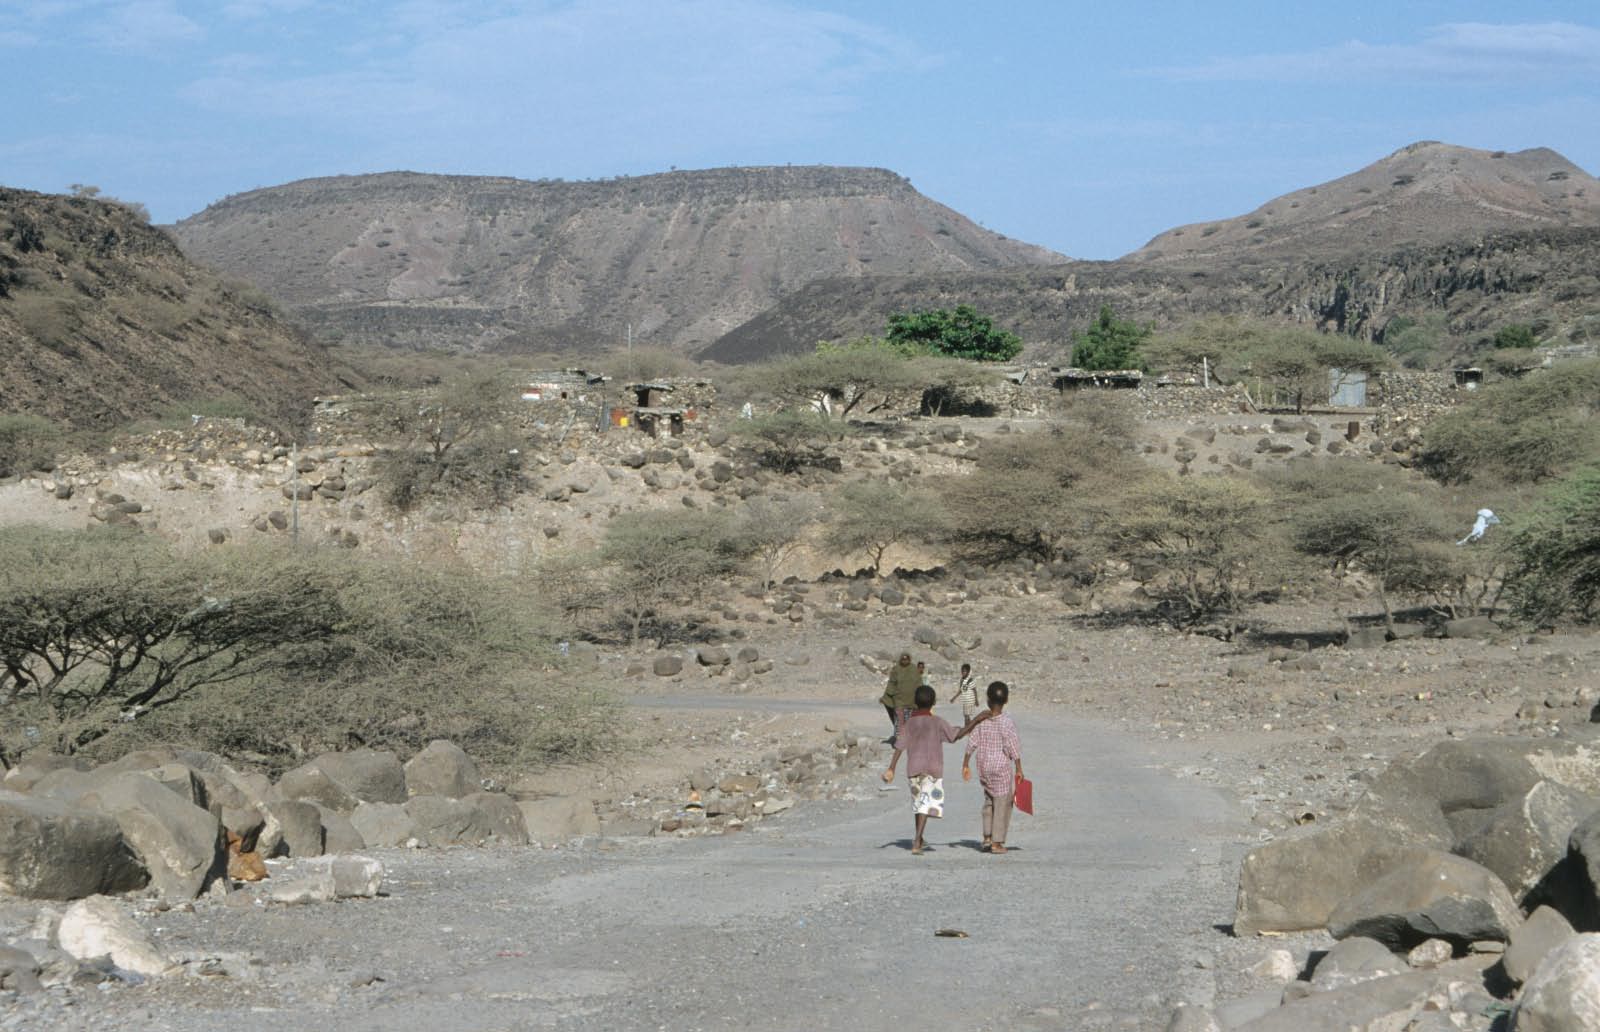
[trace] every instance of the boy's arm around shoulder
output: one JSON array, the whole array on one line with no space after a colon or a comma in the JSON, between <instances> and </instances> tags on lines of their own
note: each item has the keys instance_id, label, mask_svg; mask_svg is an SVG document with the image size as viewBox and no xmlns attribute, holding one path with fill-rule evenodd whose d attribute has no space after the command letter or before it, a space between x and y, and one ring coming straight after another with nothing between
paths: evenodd
<instances>
[{"instance_id":1,"label":"boy's arm around shoulder","mask_svg":"<svg viewBox=\"0 0 1600 1032\"><path fill-rule=\"evenodd\" d=\"M993 715L990 710L984 709L975 714L960 730L957 734L954 740L958 740L967 735L979 724L988 719Z\"/></svg>"}]
</instances>

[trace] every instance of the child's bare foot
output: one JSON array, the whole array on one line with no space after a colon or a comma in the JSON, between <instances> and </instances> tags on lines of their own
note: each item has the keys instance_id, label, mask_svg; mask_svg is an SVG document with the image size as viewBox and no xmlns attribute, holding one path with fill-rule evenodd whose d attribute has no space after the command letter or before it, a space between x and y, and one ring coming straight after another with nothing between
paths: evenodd
<instances>
[{"instance_id":1,"label":"child's bare foot","mask_svg":"<svg viewBox=\"0 0 1600 1032\"><path fill-rule=\"evenodd\" d=\"M992 846L992 840L986 836L981 843L980 850L986 852L990 850Z\"/></svg>"},{"instance_id":2,"label":"child's bare foot","mask_svg":"<svg viewBox=\"0 0 1600 1032\"><path fill-rule=\"evenodd\" d=\"M912 843L911 854L914 856L922 856L924 849L924 844L919 841Z\"/></svg>"},{"instance_id":3,"label":"child's bare foot","mask_svg":"<svg viewBox=\"0 0 1600 1032\"><path fill-rule=\"evenodd\" d=\"M1006 853L1007 851L1006 847L1000 843L995 843L990 846L989 851L992 854L997 855Z\"/></svg>"}]
</instances>

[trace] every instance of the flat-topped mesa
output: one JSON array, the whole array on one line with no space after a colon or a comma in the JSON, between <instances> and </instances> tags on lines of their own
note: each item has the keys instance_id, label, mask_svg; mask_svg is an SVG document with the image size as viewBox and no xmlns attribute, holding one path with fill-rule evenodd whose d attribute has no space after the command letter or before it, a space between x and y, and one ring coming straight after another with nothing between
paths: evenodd
<instances>
[{"instance_id":1,"label":"flat-topped mesa","mask_svg":"<svg viewBox=\"0 0 1600 1032\"><path fill-rule=\"evenodd\" d=\"M805 197L883 196L914 192L909 179L883 168L800 165L736 167L678 171L594 180L524 179L509 177L436 174L407 171L316 177L230 195L182 222L185 226L243 213L279 211L287 200L303 203L341 203L353 201L473 198L484 204L498 199L526 203L535 189L550 202L584 206L608 199L654 204L690 201L793 200Z\"/></svg>"}]
</instances>

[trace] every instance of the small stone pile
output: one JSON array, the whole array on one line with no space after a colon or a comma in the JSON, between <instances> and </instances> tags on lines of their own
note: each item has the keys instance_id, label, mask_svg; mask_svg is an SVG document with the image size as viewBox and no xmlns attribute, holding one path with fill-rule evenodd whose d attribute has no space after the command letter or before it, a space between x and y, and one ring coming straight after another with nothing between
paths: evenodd
<instances>
[{"instance_id":1,"label":"small stone pile","mask_svg":"<svg viewBox=\"0 0 1600 1032\"><path fill-rule=\"evenodd\" d=\"M1397 762L1377 777L1344 820L1272 842L1248 854L1241 868L1234 932L1241 935L1326 928L1339 945L1302 965L1286 954L1278 960L1286 986L1214 1008L1184 1006L1172 1017L1171 1030L1232 1029L1488 1029L1508 1010L1515 1029L1600 1029L1600 934L1585 934L1600 928L1600 730L1588 727L1557 738L1481 738L1444 741L1414 759Z\"/></svg>"}]
</instances>

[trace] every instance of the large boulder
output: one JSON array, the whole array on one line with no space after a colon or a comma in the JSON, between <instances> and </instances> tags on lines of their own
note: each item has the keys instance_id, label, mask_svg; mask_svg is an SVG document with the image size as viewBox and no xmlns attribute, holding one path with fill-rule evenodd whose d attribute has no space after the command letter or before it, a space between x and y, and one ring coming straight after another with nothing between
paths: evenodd
<instances>
[{"instance_id":1,"label":"large boulder","mask_svg":"<svg viewBox=\"0 0 1600 1032\"><path fill-rule=\"evenodd\" d=\"M1341 940L1324 954L1313 969L1310 981L1313 987L1319 990L1332 990L1405 972L1409 969L1406 960L1394 954L1382 944L1370 938L1356 936Z\"/></svg>"},{"instance_id":2,"label":"large boulder","mask_svg":"<svg viewBox=\"0 0 1600 1032\"><path fill-rule=\"evenodd\" d=\"M268 887L267 897L275 902L290 904L305 904L352 898L372 898L380 893L385 870L379 860L357 855L341 855L317 858L295 869L292 875Z\"/></svg>"},{"instance_id":3,"label":"large boulder","mask_svg":"<svg viewBox=\"0 0 1600 1032\"><path fill-rule=\"evenodd\" d=\"M1523 924L1513 931L1502 961L1504 972L1511 981L1520 984L1529 980L1547 955L1576 933L1572 926L1558 911L1542 905L1534 911Z\"/></svg>"},{"instance_id":4,"label":"large boulder","mask_svg":"<svg viewBox=\"0 0 1600 1032\"><path fill-rule=\"evenodd\" d=\"M1242 861L1233 930L1238 935L1323 928L1336 906L1391 865L1416 841L1438 846L1448 846L1448 839L1439 826L1427 827L1425 822L1415 822L1392 811L1358 812L1339 824L1319 828L1256 848ZM1413 830L1416 823L1424 823L1422 832Z\"/></svg>"},{"instance_id":5,"label":"large boulder","mask_svg":"<svg viewBox=\"0 0 1600 1032\"><path fill-rule=\"evenodd\" d=\"M541 843L551 843L600 834L601 827L592 799L582 796L556 796L518 802L528 833L532 839Z\"/></svg>"},{"instance_id":6,"label":"large boulder","mask_svg":"<svg viewBox=\"0 0 1600 1032\"><path fill-rule=\"evenodd\" d=\"M91 765L81 757L69 757L40 752L26 756L16 765L6 770L0 782L0 787L17 792L29 792L40 778L56 769L71 769L86 773Z\"/></svg>"},{"instance_id":7,"label":"large boulder","mask_svg":"<svg viewBox=\"0 0 1600 1032\"><path fill-rule=\"evenodd\" d=\"M1513 1018L1512 1028L1517 1032L1575 1032L1600 1028L1600 934L1587 933L1573 936L1549 952L1525 984Z\"/></svg>"},{"instance_id":8,"label":"large boulder","mask_svg":"<svg viewBox=\"0 0 1600 1032\"><path fill-rule=\"evenodd\" d=\"M416 822L427 844L435 846L454 845L527 844L528 836L521 812L510 798L502 794L479 792L462 799L452 799L436 796L417 796L406 802L405 810Z\"/></svg>"},{"instance_id":9,"label":"large boulder","mask_svg":"<svg viewBox=\"0 0 1600 1032\"><path fill-rule=\"evenodd\" d=\"M144 886L150 878L142 862L129 846L117 821L106 814L54 800L36 798L0 789L0 892L29 898L74 899L97 894L123 892Z\"/></svg>"},{"instance_id":10,"label":"large boulder","mask_svg":"<svg viewBox=\"0 0 1600 1032\"><path fill-rule=\"evenodd\" d=\"M1522 917L1504 882L1487 869L1467 859L1437 850L1416 849L1408 851L1371 883L1340 903L1329 917L1327 928L1336 939L1368 936L1394 951L1406 951L1430 938L1442 939L1462 949L1476 941L1506 941Z\"/></svg>"},{"instance_id":11,"label":"large boulder","mask_svg":"<svg viewBox=\"0 0 1600 1032\"><path fill-rule=\"evenodd\" d=\"M1587 932L1600 931L1600 813L1592 813L1574 827L1568 839L1568 851L1558 870L1552 873L1549 886L1552 901L1579 930Z\"/></svg>"},{"instance_id":12,"label":"large boulder","mask_svg":"<svg viewBox=\"0 0 1600 1032\"><path fill-rule=\"evenodd\" d=\"M177 967L170 958L155 946L134 921L123 912L113 900L97 895L72 903L62 917L56 934L61 948L72 957L84 961L107 956L118 968L148 977L157 977L174 972Z\"/></svg>"},{"instance_id":13,"label":"large boulder","mask_svg":"<svg viewBox=\"0 0 1600 1032\"><path fill-rule=\"evenodd\" d=\"M1567 854L1569 838L1582 819L1600 809L1600 802L1593 797L1543 779L1530 790L1496 810L1485 823L1459 840L1453 851L1484 866L1500 877L1518 900L1525 901Z\"/></svg>"},{"instance_id":14,"label":"large boulder","mask_svg":"<svg viewBox=\"0 0 1600 1032\"><path fill-rule=\"evenodd\" d=\"M450 798L460 798L481 790L481 779L477 766L467 753L449 741L440 739L431 742L404 765L405 781L407 796L432 795Z\"/></svg>"},{"instance_id":15,"label":"large boulder","mask_svg":"<svg viewBox=\"0 0 1600 1032\"><path fill-rule=\"evenodd\" d=\"M361 802L381 802L404 803L407 799L405 772L397 756L391 752L367 749L359 749L346 752L325 754L284 774L277 787L286 798L307 800L334 810L350 812Z\"/></svg>"},{"instance_id":16,"label":"large boulder","mask_svg":"<svg viewBox=\"0 0 1600 1032\"><path fill-rule=\"evenodd\" d=\"M279 843L270 855L275 856L307 857L321 855L326 850L326 837L322 809L314 802L303 800L290 800L271 805L270 812L279 830Z\"/></svg>"},{"instance_id":17,"label":"large boulder","mask_svg":"<svg viewBox=\"0 0 1600 1032\"><path fill-rule=\"evenodd\" d=\"M417 822L402 804L386 803L362 803L350 814L350 822L369 848L390 847L402 847L426 842L426 836Z\"/></svg>"},{"instance_id":18,"label":"large boulder","mask_svg":"<svg viewBox=\"0 0 1600 1032\"><path fill-rule=\"evenodd\" d=\"M83 805L97 809L115 819L124 837L150 873L150 883L166 900L191 900L226 871L226 841L219 821L209 812L191 804L161 784L139 773L118 773L102 780L82 798Z\"/></svg>"},{"instance_id":19,"label":"large boulder","mask_svg":"<svg viewBox=\"0 0 1600 1032\"><path fill-rule=\"evenodd\" d=\"M1425 971L1412 971L1351 984L1325 992L1314 992L1286 1001L1284 1005L1247 1023L1229 1027L1241 1032L1350 1032L1354 1030L1391 1030L1431 1028L1411 1023L1431 1010L1438 996L1448 997L1450 983L1479 982L1486 962L1481 958L1468 958Z\"/></svg>"}]
</instances>

